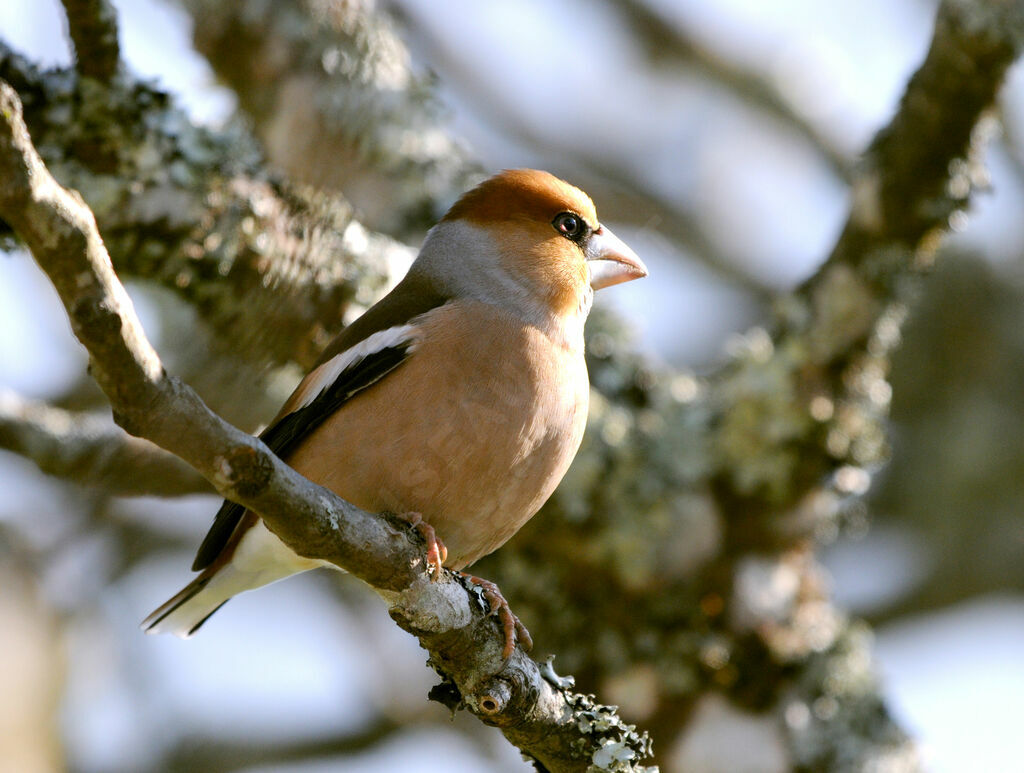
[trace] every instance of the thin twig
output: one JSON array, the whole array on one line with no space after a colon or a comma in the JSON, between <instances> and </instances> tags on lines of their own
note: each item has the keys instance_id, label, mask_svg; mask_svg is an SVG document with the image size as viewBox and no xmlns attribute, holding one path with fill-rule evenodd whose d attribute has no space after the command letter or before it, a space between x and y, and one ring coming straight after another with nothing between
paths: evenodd
<instances>
[{"instance_id":1,"label":"thin twig","mask_svg":"<svg viewBox=\"0 0 1024 773\"><path fill-rule=\"evenodd\" d=\"M652 57L660 61L675 60L688 66L728 89L747 103L780 120L786 126L804 138L819 154L834 174L841 179L850 180L854 161L817 127L786 100L775 83L764 73L746 67L722 55L701 41L689 31L666 20L658 11L639 0L605 0L609 5L617 10L633 27L642 41L646 44Z\"/></svg>"}]
</instances>

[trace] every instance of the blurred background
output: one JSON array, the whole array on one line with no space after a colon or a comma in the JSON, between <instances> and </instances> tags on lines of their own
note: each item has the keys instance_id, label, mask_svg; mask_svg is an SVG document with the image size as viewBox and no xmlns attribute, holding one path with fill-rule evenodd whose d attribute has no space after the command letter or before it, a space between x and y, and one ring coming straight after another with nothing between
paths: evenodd
<instances>
[{"instance_id":1,"label":"blurred background","mask_svg":"<svg viewBox=\"0 0 1024 773\"><path fill-rule=\"evenodd\" d=\"M648 262L653 277L603 298L632 323L637 347L653 362L705 374L721 362L738 334L765 319L767 298L809 276L828 253L849 210L847 182L861 152L889 118L930 40L936 6L924 0L817 3L806 0L519 0L507 2L396 0L387 3L420 71L431 73L452 131L486 170L525 166L548 169L590 192L604 220ZM498 734L423 699L435 679L415 641L393 625L376 600L350 580L308 574L234 600L191 641L141 635L137 622L188 580L187 566L219 502L208 495L171 499L111 497L46 476L22 457L0 451L0 766L3 771L383 771L520 771L528 768ZM861 526L848 529L822 553L838 604L872 623L885 696L898 721L919 741L928 771L1021 770L1024 742L1017 726L1024 706L1024 157L1024 73L1014 70L999 106L1001 134L987 150L992 184L946 244L895 356L892 377L892 460L868 495ZM0 390L68 404L83 387L85 359L47 282L27 254L0 255ZM174 94L197 121L217 126L232 118L240 96L218 82L193 44L192 17L179 5L159 0L118 0L123 56L132 70ZM0 39L43 66L68 65L70 57L57 0L5 0L0 6ZM175 317L162 294L132 286L144 324L161 353L174 348Z\"/></svg>"}]
</instances>

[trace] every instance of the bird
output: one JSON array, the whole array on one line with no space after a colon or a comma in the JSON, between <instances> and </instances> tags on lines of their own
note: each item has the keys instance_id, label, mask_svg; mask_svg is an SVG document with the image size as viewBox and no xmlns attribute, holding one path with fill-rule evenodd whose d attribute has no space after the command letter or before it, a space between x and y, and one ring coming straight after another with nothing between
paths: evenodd
<instances>
[{"instance_id":1,"label":"bird","mask_svg":"<svg viewBox=\"0 0 1024 773\"><path fill-rule=\"evenodd\" d=\"M546 172L528 169L502 170L462 195L427 235L407 274L391 291L339 334L258 437L296 471L365 511L395 514L414 526L427 541L426 567L436 579L446 567L478 585L503 627L506 660L518 640L529 650L530 635L513 614L496 584L460 571L505 543L539 510L564 476L581 443L587 416L590 385L584 355L583 328L597 290L646 276L648 270L637 254L598 220L593 202L583 191ZM295 554L265 526L258 514L225 499L191 566L200 575L142 621L144 631L190 637L232 596L304 571L333 564Z\"/></svg>"}]
</instances>

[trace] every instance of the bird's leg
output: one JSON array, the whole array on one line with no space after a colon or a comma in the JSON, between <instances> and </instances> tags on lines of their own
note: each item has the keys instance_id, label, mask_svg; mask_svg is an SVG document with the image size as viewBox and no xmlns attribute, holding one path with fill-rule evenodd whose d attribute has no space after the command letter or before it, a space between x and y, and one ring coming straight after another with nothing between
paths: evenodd
<instances>
[{"instance_id":1,"label":"bird's leg","mask_svg":"<svg viewBox=\"0 0 1024 773\"><path fill-rule=\"evenodd\" d=\"M463 572L458 572L463 578L482 589L484 598L490 606L491 612L497 615L502 625L504 633L504 639L503 658L507 660L513 652L517 639L525 651L530 651L533 646L532 638L528 631L515 614L511 610L509 605L494 582Z\"/></svg>"},{"instance_id":2,"label":"bird's leg","mask_svg":"<svg viewBox=\"0 0 1024 773\"><path fill-rule=\"evenodd\" d=\"M432 526L424 520L422 514L417 512L408 512L395 515L397 518L410 524L423 538L427 545L427 561L428 571L432 569L432 580L436 581L440 578L443 564L448 554L447 548L437 536Z\"/></svg>"}]
</instances>

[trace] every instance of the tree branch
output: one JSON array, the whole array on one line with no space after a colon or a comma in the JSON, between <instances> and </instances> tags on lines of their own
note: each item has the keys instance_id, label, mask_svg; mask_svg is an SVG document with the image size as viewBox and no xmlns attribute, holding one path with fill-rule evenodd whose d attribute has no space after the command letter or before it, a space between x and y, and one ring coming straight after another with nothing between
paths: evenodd
<instances>
[{"instance_id":1,"label":"tree branch","mask_svg":"<svg viewBox=\"0 0 1024 773\"><path fill-rule=\"evenodd\" d=\"M211 487L199 474L180 459L147 441L129 435L99 415L66 411L41 402L25 400L10 392L0 392L0 448L17 453L33 461L43 472L87 486L100 488L108 493L125 496L142 495L171 496L211 492Z\"/></svg>"},{"instance_id":2,"label":"tree branch","mask_svg":"<svg viewBox=\"0 0 1024 773\"><path fill-rule=\"evenodd\" d=\"M223 81L237 92L241 109L252 122L272 164L294 181L343 192L369 226L405 238L415 238L437 221L454 198L474 183L481 170L446 129L443 112L433 95L431 77L414 72L408 50L385 13L362 4L333 3L328 0L279 0L269 4L256 0L184 0L194 19L194 43Z\"/></svg>"},{"instance_id":3,"label":"tree branch","mask_svg":"<svg viewBox=\"0 0 1024 773\"><path fill-rule=\"evenodd\" d=\"M222 495L260 513L271 530L301 555L326 559L368 583L388 600L392 616L430 652L433 665L454 685L463 704L484 721L500 727L511 741L550 771L583 771L596 764L598 770L640 770L636 763L650 752L648 739L620 721L613 710L571 693L543 676L538 665L517 649L506 663L502 661L498 627L479 595L450 575L433 583L425 570L423 545L379 516L367 513L303 478L273 455L260 441L232 427L211 412L190 388L167 374L143 332L130 301L115 274L90 210L78 195L63 188L53 179L32 145L15 90L0 81L0 214L17 232L54 285L68 313L74 333L89 351L91 372L111 402L115 421L132 434L151 440L194 466Z\"/></svg>"},{"instance_id":4,"label":"tree branch","mask_svg":"<svg viewBox=\"0 0 1024 773\"><path fill-rule=\"evenodd\" d=\"M779 306L779 329L761 371L782 367L793 369L795 401L777 405L793 419L813 413L800 403L820 397L834 408L825 422L788 420L795 435L775 453L791 456L788 495L783 499L792 506L825 476L847 463L862 468L881 464L885 456L884 431L878 424L889 406L884 382L890 350L898 344L909 278L929 267L950 219L965 210L976 187L986 177L981 156L992 130L984 115L995 100L1007 70L1018 55L1024 40L1024 7L1020 3L947 0L940 5L929 53L909 83L897 113L871 144L853 181L851 213L839 240L820 269ZM724 457L734 493L747 495L753 487L736 457ZM769 441L771 433L766 426L735 429ZM774 412L763 419L781 422L784 416ZM724 378L736 379L739 371L728 371ZM731 440L750 450L738 435ZM741 390L738 400L752 398Z\"/></svg>"},{"instance_id":5,"label":"tree branch","mask_svg":"<svg viewBox=\"0 0 1024 773\"><path fill-rule=\"evenodd\" d=\"M62 0L74 49L76 68L81 75L106 83L112 79L118 70L120 58L116 12L108 0Z\"/></svg>"},{"instance_id":6,"label":"tree branch","mask_svg":"<svg viewBox=\"0 0 1024 773\"><path fill-rule=\"evenodd\" d=\"M656 10L641 0L606 0L637 32L639 39L644 43L650 57L656 61L677 60L725 87L748 103L781 121L784 125L804 138L817 152L835 175L844 180L850 180L853 161L803 115L786 100L775 83L764 72L751 70L726 58L703 43L687 31L668 21Z\"/></svg>"},{"instance_id":7,"label":"tree branch","mask_svg":"<svg viewBox=\"0 0 1024 773\"><path fill-rule=\"evenodd\" d=\"M194 126L166 95L131 79L115 79L105 88L90 88L64 71L43 74L0 42L0 75L22 96L26 122L51 171L64 184L82 191L96 216L118 272L160 283L194 307L222 346L221 356L259 368L293 362L307 368L349 315L372 303L407 267L413 254L406 246L362 226L344 199L268 179L251 137L236 129L217 131Z\"/></svg>"},{"instance_id":8,"label":"tree branch","mask_svg":"<svg viewBox=\"0 0 1024 773\"><path fill-rule=\"evenodd\" d=\"M843 232L830 257L814 281L818 281L836 265L844 263L860 268L887 246L913 250L930 234L936 237L949 226L950 219L966 208L971 193L985 177L983 167L970 153L991 135L991 124L979 121L993 104L1008 68L1019 54L1024 36L1024 6L1012 0L947 0L940 5L934 37L925 60L908 85L895 118L875 138L853 183L853 207ZM933 252L938 243L934 238L927 251ZM884 264L873 273L886 273Z\"/></svg>"}]
</instances>

